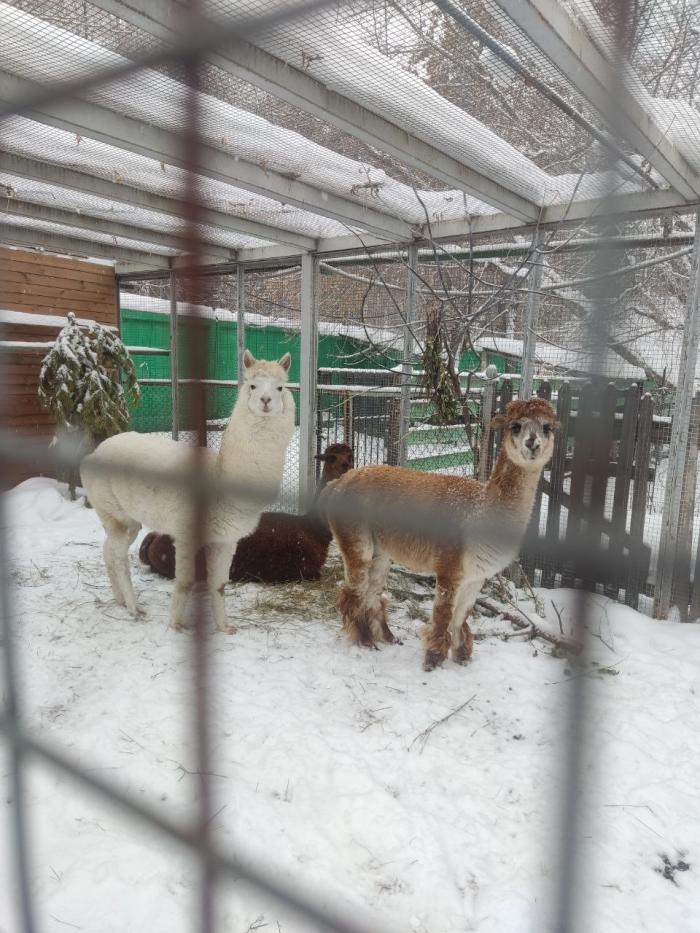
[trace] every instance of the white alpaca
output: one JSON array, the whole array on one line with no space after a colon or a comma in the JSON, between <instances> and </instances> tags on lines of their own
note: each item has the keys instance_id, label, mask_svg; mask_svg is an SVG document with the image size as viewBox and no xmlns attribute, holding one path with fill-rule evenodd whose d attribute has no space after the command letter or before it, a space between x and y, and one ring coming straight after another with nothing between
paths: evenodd
<instances>
[{"instance_id":1,"label":"white alpaca","mask_svg":"<svg viewBox=\"0 0 700 933\"><path fill-rule=\"evenodd\" d=\"M265 505L278 495L286 451L294 432L295 410L292 393L285 387L291 359L288 353L279 362L257 361L247 349L244 355L244 380L218 452L200 449L202 469L219 482L254 486L254 500L242 495L219 494L208 500L203 538L214 620L217 631L236 631L226 623L224 591L237 542L255 529ZM186 627L184 612L189 591L195 581L194 506L182 486L169 482L160 486L157 480L125 475L120 470L141 468L162 473L172 480L192 469L194 450L184 443L131 432L108 438L81 465L82 482L106 532L104 559L115 599L136 617L141 611L136 602L129 569L128 549L143 525L173 536L176 549L176 584L171 606L171 625L180 630Z\"/></svg>"}]
</instances>

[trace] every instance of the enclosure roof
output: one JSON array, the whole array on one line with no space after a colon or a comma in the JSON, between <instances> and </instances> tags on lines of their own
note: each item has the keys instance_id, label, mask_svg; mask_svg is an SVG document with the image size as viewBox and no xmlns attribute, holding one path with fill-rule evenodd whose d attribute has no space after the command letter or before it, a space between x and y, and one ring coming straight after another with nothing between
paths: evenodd
<instances>
[{"instance_id":1,"label":"enclosure roof","mask_svg":"<svg viewBox=\"0 0 700 933\"><path fill-rule=\"evenodd\" d=\"M108 256L130 266L165 268L186 251L182 204L186 159L180 134L187 121L188 102L196 99L202 148L196 173L203 209L199 230L205 262L243 261L400 244L591 217L604 211L639 213L693 208L700 200L700 115L687 101L654 98L629 68L615 118L627 147L608 172L550 175L464 108L449 101L401 61L380 52L367 35L361 16L351 16L343 5L315 3L313 11L300 16L293 0L207 0L205 12L224 38L243 15L267 17L265 26L205 53L209 66L199 91L192 91L178 68L132 68L123 54L125 23L134 58L179 45L188 37L180 4L165 0L95 0L85 6L82 35L56 23L57 13L31 14L10 3L0 2L0 98L4 111L0 184L4 193L2 242L36 246L77 255ZM545 79L565 88L574 105L606 123L609 37L589 2L544 0L484 0L483 9ZM240 106L222 98L212 74L253 86L316 118L298 132L253 112L239 92ZM461 29L466 11L449 0L421 4L421 11L441 11ZM353 148L336 140L335 149L323 144L332 129L366 146L367 160L339 153ZM486 63L490 81L508 79L508 62L494 54ZM78 82L78 92L63 100L54 93L62 82ZM122 68L121 78L96 84L95 74ZM401 5L406 16L416 3Z\"/></svg>"}]
</instances>

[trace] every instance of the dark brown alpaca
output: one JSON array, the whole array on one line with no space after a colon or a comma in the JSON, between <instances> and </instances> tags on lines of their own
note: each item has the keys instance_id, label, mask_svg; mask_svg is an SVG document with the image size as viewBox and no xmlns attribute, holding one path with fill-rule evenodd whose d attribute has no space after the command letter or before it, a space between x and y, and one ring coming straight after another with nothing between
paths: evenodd
<instances>
[{"instance_id":1,"label":"dark brown alpaca","mask_svg":"<svg viewBox=\"0 0 700 933\"><path fill-rule=\"evenodd\" d=\"M264 512L255 531L239 542L231 564L230 579L234 581L251 581L275 583L318 579L325 563L332 536L327 524L320 514L316 500L311 508L304 516L280 512ZM140 560L161 575L172 579L175 574L175 548L171 536L151 532L143 540L139 552ZM315 458L323 463L316 497L328 483L343 476L353 465L353 452L346 444L333 444Z\"/></svg>"},{"instance_id":2,"label":"dark brown alpaca","mask_svg":"<svg viewBox=\"0 0 700 933\"><path fill-rule=\"evenodd\" d=\"M456 663L465 663L472 654L473 638L467 621L484 581L506 567L516 556L531 513L541 471L552 456L556 423L554 409L544 400L513 401L493 422L493 427L503 431L503 443L490 479L485 485L473 479L415 472L397 467L377 466L360 469L328 486L320 500L344 560L345 580L339 599L344 629L354 642L374 648L376 641L395 642L387 620L387 601L383 594L392 560L414 570L436 574L436 590L431 623L425 634L425 670L432 670L446 659L450 646ZM399 528L396 517L386 518L389 508L400 517L418 516L420 531ZM460 532L461 540L448 540L444 533L447 523Z\"/></svg>"}]
</instances>

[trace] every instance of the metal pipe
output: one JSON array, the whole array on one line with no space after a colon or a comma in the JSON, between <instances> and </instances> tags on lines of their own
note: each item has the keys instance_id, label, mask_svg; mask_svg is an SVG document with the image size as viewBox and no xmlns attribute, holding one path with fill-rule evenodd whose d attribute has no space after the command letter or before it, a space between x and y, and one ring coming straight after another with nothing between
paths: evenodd
<instances>
[{"instance_id":1,"label":"metal pipe","mask_svg":"<svg viewBox=\"0 0 700 933\"><path fill-rule=\"evenodd\" d=\"M301 266L301 336L299 417L300 435L299 458L299 506L302 512L313 499L315 483L314 457L316 450L315 434L316 422L317 390L318 321L319 315L319 265L317 256L308 254L302 257Z\"/></svg>"},{"instance_id":2,"label":"metal pipe","mask_svg":"<svg viewBox=\"0 0 700 933\"><path fill-rule=\"evenodd\" d=\"M33 898L30 884L29 845L25 777L26 750L19 738L21 727L21 702L19 692L11 600L11 586L9 574L10 560L7 544L7 526L5 510L5 495L0 492L0 623L2 634L2 654L4 681L4 703L3 722L15 728L9 729L3 724L9 743L9 764L10 792L12 800L11 813L11 848L16 876L16 892L20 917L24 933L32 933L36 930Z\"/></svg>"},{"instance_id":3,"label":"metal pipe","mask_svg":"<svg viewBox=\"0 0 700 933\"><path fill-rule=\"evenodd\" d=\"M243 357L246 346L245 321L246 307L246 270L239 264L236 269L237 283L237 379L240 381L243 370Z\"/></svg>"},{"instance_id":4,"label":"metal pipe","mask_svg":"<svg viewBox=\"0 0 700 933\"><path fill-rule=\"evenodd\" d=\"M541 285L543 273L544 258L539 248L544 240L542 231L538 231L535 241L532 258L531 268L528 278L528 287L527 306L524 327L523 354L522 359L522 376L520 390L520 398L527 399L532 394L539 310L541 298Z\"/></svg>"},{"instance_id":5,"label":"metal pipe","mask_svg":"<svg viewBox=\"0 0 700 933\"><path fill-rule=\"evenodd\" d=\"M413 325L416 319L417 303L417 266L418 258L416 244L411 244L408 249L406 273L406 288L404 317L403 358L402 373L404 378L401 387L401 394L399 428L399 446L398 465L406 466L408 449L408 438L410 430L411 404L411 379L413 372L413 365L412 360L414 348Z\"/></svg>"},{"instance_id":6,"label":"metal pipe","mask_svg":"<svg viewBox=\"0 0 700 933\"><path fill-rule=\"evenodd\" d=\"M687 302L687 311L683 335L683 340L669 447L669 455L657 572L654 613L657 618L667 618L671 606L673 573L677 552L681 502L686 459L688 455L688 443L691 409L700 340L700 212L696 217L696 229Z\"/></svg>"},{"instance_id":7,"label":"metal pipe","mask_svg":"<svg viewBox=\"0 0 700 933\"><path fill-rule=\"evenodd\" d=\"M171 433L172 439L177 441L179 436L179 397L178 374L178 319L176 285L176 276L175 271L171 269L169 283L170 317L170 359L171 373L170 377L171 395L171 416L172 420Z\"/></svg>"}]
</instances>

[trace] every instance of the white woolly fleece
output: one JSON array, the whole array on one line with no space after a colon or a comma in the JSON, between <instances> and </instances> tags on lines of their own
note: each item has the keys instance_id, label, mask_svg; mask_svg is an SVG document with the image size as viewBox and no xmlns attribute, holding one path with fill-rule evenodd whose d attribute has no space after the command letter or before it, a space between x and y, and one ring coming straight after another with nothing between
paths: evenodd
<instances>
[{"instance_id":1,"label":"white woolly fleece","mask_svg":"<svg viewBox=\"0 0 700 933\"><path fill-rule=\"evenodd\" d=\"M193 451L189 445L163 438L129 432L106 439L93 454L83 461L81 476L91 502L101 518L105 515L124 525L137 523L178 539L192 537L192 509L188 508L185 491L177 486L118 474L119 467L153 470L174 478L191 468ZM218 496L211 502L205 537L205 543L236 541L253 531L266 502L273 501L279 491L286 450L294 432L295 408L291 392L284 387L282 412L262 418L250 411L246 403L245 392L241 391L223 436L219 453L207 449L200 452L204 471L222 480L255 486L255 501ZM104 475L89 470L92 462L117 468L114 474Z\"/></svg>"}]
</instances>

